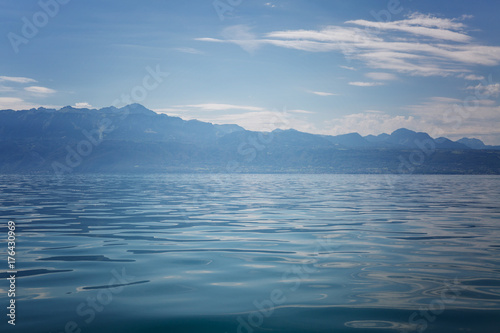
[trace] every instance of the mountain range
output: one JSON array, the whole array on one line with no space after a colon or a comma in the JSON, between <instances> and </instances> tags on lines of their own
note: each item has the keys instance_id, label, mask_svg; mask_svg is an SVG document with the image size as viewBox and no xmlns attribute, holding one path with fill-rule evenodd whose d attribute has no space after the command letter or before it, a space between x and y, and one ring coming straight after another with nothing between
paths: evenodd
<instances>
[{"instance_id":1,"label":"mountain range","mask_svg":"<svg viewBox=\"0 0 500 333\"><path fill-rule=\"evenodd\" d=\"M19 111L9 110L0 110L0 173L50 172L59 175L75 172L300 172L323 173L431 173L470 174L500 174L500 146L487 146L480 139L466 138L455 141L445 138L432 138L427 133L417 132L402 128L388 134L362 136L356 133L333 136L305 133L291 129L268 132L249 131L237 125L219 125L193 120L186 121L180 118L156 113L139 104L132 104L122 108L108 107L97 110L65 107L58 110L42 108Z\"/></svg>"}]
</instances>

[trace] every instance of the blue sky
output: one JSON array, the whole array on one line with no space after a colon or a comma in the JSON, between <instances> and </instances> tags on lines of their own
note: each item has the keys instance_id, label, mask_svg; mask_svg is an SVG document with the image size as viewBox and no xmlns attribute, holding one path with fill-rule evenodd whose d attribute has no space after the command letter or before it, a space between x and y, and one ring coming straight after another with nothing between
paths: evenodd
<instances>
[{"instance_id":1,"label":"blue sky","mask_svg":"<svg viewBox=\"0 0 500 333\"><path fill-rule=\"evenodd\" d=\"M334 135L353 132L368 134L389 133L400 127L429 132L433 137L446 136L451 138L478 137L491 144L500 144L500 19L500 2L495 1L327 0L272 0L114 1L76 0L0 1L0 108L25 109L42 106L61 107L66 106L102 108L110 105L121 106L132 100L161 113L216 123L236 123L251 130L271 130L275 128L294 128L302 131Z\"/></svg>"}]
</instances>

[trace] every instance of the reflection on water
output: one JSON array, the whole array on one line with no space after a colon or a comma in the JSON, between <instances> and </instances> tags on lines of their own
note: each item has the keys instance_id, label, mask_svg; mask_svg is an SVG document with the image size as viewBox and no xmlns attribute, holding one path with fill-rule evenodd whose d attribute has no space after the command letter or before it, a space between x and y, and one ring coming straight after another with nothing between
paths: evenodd
<instances>
[{"instance_id":1,"label":"reflection on water","mask_svg":"<svg viewBox=\"0 0 500 333\"><path fill-rule=\"evenodd\" d=\"M497 331L500 323L500 176L272 175L186 175L72 175L62 180L49 176L0 176L0 210L2 233L6 235L6 222L13 218L17 224L18 312L16 332L63 332L70 321L84 332L195 332L418 332ZM2 292L0 302L7 304L7 294ZM0 277L8 277L4 270Z\"/></svg>"}]
</instances>

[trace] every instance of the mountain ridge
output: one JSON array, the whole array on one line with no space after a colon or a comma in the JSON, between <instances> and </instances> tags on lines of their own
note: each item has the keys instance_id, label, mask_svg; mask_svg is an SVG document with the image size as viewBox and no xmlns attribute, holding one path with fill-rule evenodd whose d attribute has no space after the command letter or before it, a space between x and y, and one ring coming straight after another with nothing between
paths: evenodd
<instances>
[{"instance_id":1,"label":"mountain ridge","mask_svg":"<svg viewBox=\"0 0 500 333\"><path fill-rule=\"evenodd\" d=\"M65 174L70 172L145 171L160 171L247 172L330 172L353 173L402 173L403 159L408 159L406 173L500 173L500 147L485 145L481 140L465 138L455 141L444 138L432 138L426 133L402 128L388 134L362 136L356 132L334 136L313 134L290 129L267 132L249 131L237 125L231 124L220 125L194 120L188 120L157 113L139 104L132 104L121 108L109 107L98 109L79 109L67 106L58 110L42 108L18 111L0 110L0 172L30 172L63 170ZM237 169L227 168L231 163L239 165ZM416 155L422 162L417 163Z\"/></svg>"}]
</instances>

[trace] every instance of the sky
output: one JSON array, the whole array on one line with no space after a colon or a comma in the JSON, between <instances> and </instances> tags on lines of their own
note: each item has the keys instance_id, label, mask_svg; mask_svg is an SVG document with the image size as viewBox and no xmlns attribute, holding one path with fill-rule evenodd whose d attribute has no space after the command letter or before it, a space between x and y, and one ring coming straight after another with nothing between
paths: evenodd
<instances>
[{"instance_id":1,"label":"sky","mask_svg":"<svg viewBox=\"0 0 500 333\"><path fill-rule=\"evenodd\" d=\"M305 132L334 135L357 132L363 135L389 133L401 127L429 133L433 137L445 136L455 140L464 137L476 137L487 143L500 145L500 36L500 1L428 0L176 0L115 1L109 0L0 0L0 109L18 110L42 107L60 108L68 105L80 108L99 108L138 103L159 113L220 124L237 124L251 130L269 131L278 128L293 128Z\"/></svg>"}]
</instances>

